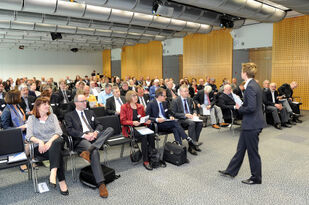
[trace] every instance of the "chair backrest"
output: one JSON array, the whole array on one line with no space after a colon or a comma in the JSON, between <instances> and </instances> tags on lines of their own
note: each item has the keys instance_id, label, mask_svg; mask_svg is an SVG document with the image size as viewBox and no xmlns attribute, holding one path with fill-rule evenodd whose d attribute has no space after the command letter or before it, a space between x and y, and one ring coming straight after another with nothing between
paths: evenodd
<instances>
[{"instance_id":1,"label":"chair backrest","mask_svg":"<svg viewBox=\"0 0 309 205\"><path fill-rule=\"evenodd\" d=\"M97 119L103 126L105 130L108 127L112 127L114 130L114 134L116 135L121 134L121 126L119 116L115 115L107 115L109 116L98 117Z\"/></svg>"},{"instance_id":2,"label":"chair backrest","mask_svg":"<svg viewBox=\"0 0 309 205\"><path fill-rule=\"evenodd\" d=\"M91 108L91 111L92 109L96 117L100 117L105 116L107 115L104 107L94 107L96 108Z\"/></svg>"},{"instance_id":3,"label":"chair backrest","mask_svg":"<svg viewBox=\"0 0 309 205\"><path fill-rule=\"evenodd\" d=\"M21 129L18 128L14 129L0 130L0 155L1 157L19 153L22 152L24 152L24 144L23 140L22 133Z\"/></svg>"}]
</instances>

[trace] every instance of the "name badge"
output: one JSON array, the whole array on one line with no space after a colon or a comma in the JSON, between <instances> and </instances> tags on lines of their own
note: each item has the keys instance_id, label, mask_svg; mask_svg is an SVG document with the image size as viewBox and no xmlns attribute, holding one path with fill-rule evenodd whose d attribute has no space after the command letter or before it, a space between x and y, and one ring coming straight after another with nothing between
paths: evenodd
<instances>
[{"instance_id":1,"label":"name badge","mask_svg":"<svg viewBox=\"0 0 309 205\"><path fill-rule=\"evenodd\" d=\"M7 105L3 104L2 103L1 107L5 107Z\"/></svg>"},{"instance_id":2,"label":"name badge","mask_svg":"<svg viewBox=\"0 0 309 205\"><path fill-rule=\"evenodd\" d=\"M30 104L33 105L34 105L34 103Z\"/></svg>"},{"instance_id":3,"label":"name badge","mask_svg":"<svg viewBox=\"0 0 309 205\"><path fill-rule=\"evenodd\" d=\"M94 121L94 117L92 115L91 121Z\"/></svg>"},{"instance_id":4,"label":"name badge","mask_svg":"<svg viewBox=\"0 0 309 205\"><path fill-rule=\"evenodd\" d=\"M40 123L43 124L45 124L45 121L41 121L40 119Z\"/></svg>"},{"instance_id":5,"label":"name badge","mask_svg":"<svg viewBox=\"0 0 309 205\"><path fill-rule=\"evenodd\" d=\"M142 115L137 115L138 118L142 117L140 116Z\"/></svg>"},{"instance_id":6,"label":"name badge","mask_svg":"<svg viewBox=\"0 0 309 205\"><path fill-rule=\"evenodd\" d=\"M169 110L167 109L163 110L166 112Z\"/></svg>"}]
</instances>

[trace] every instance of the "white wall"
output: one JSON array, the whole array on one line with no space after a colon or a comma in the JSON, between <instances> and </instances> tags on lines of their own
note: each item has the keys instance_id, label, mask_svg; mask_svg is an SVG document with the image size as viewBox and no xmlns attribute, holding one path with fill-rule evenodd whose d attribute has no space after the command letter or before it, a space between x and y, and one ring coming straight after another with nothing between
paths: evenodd
<instances>
[{"instance_id":1,"label":"white wall","mask_svg":"<svg viewBox=\"0 0 309 205\"><path fill-rule=\"evenodd\" d=\"M169 39L165 40L162 42L163 46L163 56L178 55L182 55L183 53L183 38L176 38L172 39Z\"/></svg>"},{"instance_id":2,"label":"white wall","mask_svg":"<svg viewBox=\"0 0 309 205\"><path fill-rule=\"evenodd\" d=\"M93 70L102 73L103 66L102 57L102 52L93 52L89 53L85 52L76 52L78 53L59 51L45 51L29 50L7 49L0 49L0 78L6 79L12 76L14 80L19 77L36 77L40 79L43 75L46 79L49 77L54 77L54 80L58 81L60 79L69 76L74 80L76 75L80 75L82 76L87 75L89 76Z\"/></svg>"},{"instance_id":3,"label":"white wall","mask_svg":"<svg viewBox=\"0 0 309 205\"><path fill-rule=\"evenodd\" d=\"M121 60L121 56L122 50L121 48L115 48L117 49L112 49L111 52L111 59L112 61L117 60Z\"/></svg>"},{"instance_id":4,"label":"white wall","mask_svg":"<svg viewBox=\"0 0 309 205\"><path fill-rule=\"evenodd\" d=\"M244 26L239 29L235 29L231 31L231 32L233 39L233 46L235 50L240 49L258 48L263 47L272 47L273 31L273 24L271 23L259 23L261 24L256 24L252 25Z\"/></svg>"}]
</instances>

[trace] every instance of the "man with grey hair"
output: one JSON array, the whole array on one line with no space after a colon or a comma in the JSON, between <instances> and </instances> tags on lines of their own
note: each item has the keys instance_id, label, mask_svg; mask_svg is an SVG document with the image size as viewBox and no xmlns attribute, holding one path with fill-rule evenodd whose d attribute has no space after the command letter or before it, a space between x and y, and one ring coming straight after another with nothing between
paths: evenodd
<instances>
[{"instance_id":1,"label":"man with grey hair","mask_svg":"<svg viewBox=\"0 0 309 205\"><path fill-rule=\"evenodd\" d=\"M21 101L20 105L27 117L29 116L33 108L34 103L36 99L35 97L29 95L29 90L27 85L25 84L21 84L18 88L18 89L21 93Z\"/></svg>"},{"instance_id":2,"label":"man with grey hair","mask_svg":"<svg viewBox=\"0 0 309 205\"><path fill-rule=\"evenodd\" d=\"M228 126L229 124L224 122L222 113L221 108L216 105L215 106L216 101L215 98L214 93L212 90L211 86L204 86L206 87L202 90L198 91L197 95L194 96L194 100L200 110L200 114L205 115L210 115L210 119L211 121L212 127L216 129L220 129L220 127ZM207 112L206 110L208 110L208 114L202 112L205 110ZM218 122L220 126L217 125L217 120Z\"/></svg>"}]
</instances>

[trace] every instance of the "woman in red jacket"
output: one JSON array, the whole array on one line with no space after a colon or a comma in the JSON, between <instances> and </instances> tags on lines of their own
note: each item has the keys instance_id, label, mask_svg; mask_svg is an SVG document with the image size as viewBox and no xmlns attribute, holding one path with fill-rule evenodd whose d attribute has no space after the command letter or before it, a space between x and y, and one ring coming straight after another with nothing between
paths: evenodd
<instances>
[{"instance_id":1,"label":"woman in red jacket","mask_svg":"<svg viewBox=\"0 0 309 205\"><path fill-rule=\"evenodd\" d=\"M127 103L122 105L121 107L120 116L120 120L122 125L137 126L141 126L140 119L140 118L145 116L145 113L143 105L137 103L138 100L137 95L135 91L128 91L125 96L126 100ZM134 131L134 135L136 139L140 139L142 144L142 153L144 164L143 162L144 167L148 170L152 170L153 169L150 163L149 162L149 150L154 149L155 149L155 139L153 134L149 135L144 135L138 134L140 133L135 130ZM124 135L128 136L130 132L129 128L125 126L123 126L122 130ZM144 124L148 125L152 122L149 120Z\"/></svg>"}]
</instances>

